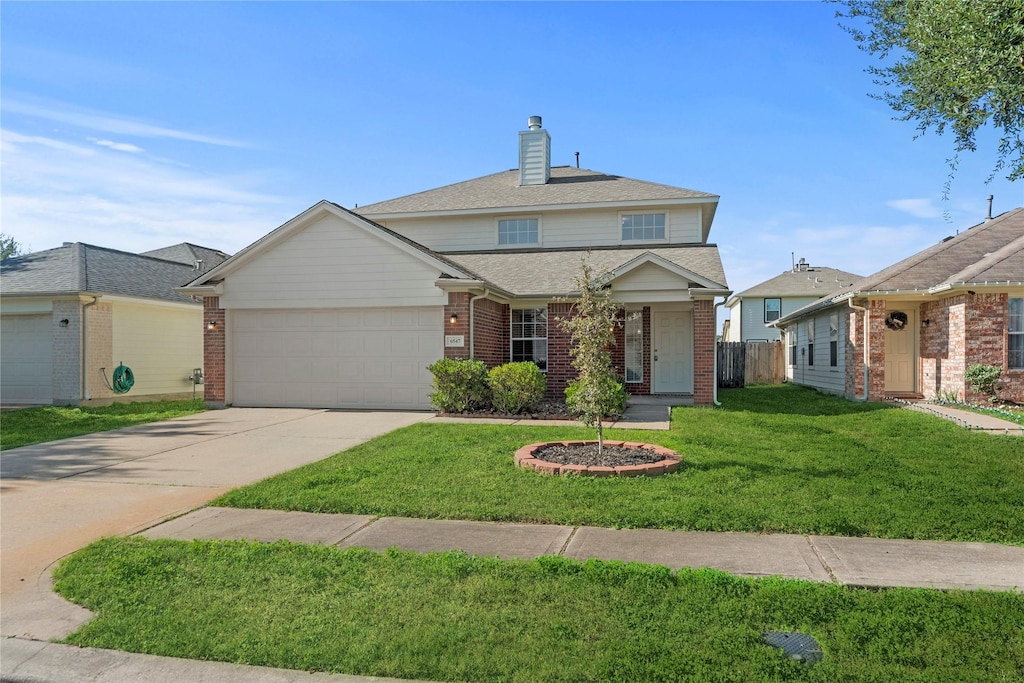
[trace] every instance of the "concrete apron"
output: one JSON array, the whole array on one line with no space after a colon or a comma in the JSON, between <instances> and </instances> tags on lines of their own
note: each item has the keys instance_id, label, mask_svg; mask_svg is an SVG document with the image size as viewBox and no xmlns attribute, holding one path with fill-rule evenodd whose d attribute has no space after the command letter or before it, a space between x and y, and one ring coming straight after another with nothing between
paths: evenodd
<instances>
[{"instance_id":1,"label":"concrete apron","mask_svg":"<svg viewBox=\"0 0 1024 683\"><path fill-rule=\"evenodd\" d=\"M60 599L50 589L49 569L62 557L104 536L131 534L198 507L230 489L315 461L397 428L431 418L429 413L360 412L290 409L252 409L230 408L150 424L0 452L0 518L4 527L0 540L0 599L3 609L0 634L46 640L63 638L92 617L90 612Z\"/></svg>"},{"instance_id":2,"label":"concrete apron","mask_svg":"<svg viewBox=\"0 0 1024 683\"><path fill-rule=\"evenodd\" d=\"M1024 548L986 543L963 543L770 534L624 530L569 526L418 519L219 508L205 508L143 532L149 538L277 541L282 539L347 547L359 546L381 551L392 547L419 552L462 550L473 555L523 559L558 554L582 560L590 558L643 562L678 568L713 568L744 576L775 576L864 587L906 586L945 589L1020 590L1024 585Z\"/></svg>"}]
</instances>

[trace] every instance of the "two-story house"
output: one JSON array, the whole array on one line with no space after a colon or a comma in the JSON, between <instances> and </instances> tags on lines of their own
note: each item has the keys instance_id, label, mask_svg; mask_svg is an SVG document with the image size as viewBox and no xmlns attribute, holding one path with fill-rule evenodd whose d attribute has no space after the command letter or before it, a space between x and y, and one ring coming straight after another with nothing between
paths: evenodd
<instances>
[{"instance_id":1,"label":"two-story house","mask_svg":"<svg viewBox=\"0 0 1024 683\"><path fill-rule=\"evenodd\" d=\"M731 296L725 304L731 316L723 325L723 342L748 342L755 341L772 342L781 340L780 331L770 323L850 284L861 276L836 269L810 265L802 257L790 270Z\"/></svg>"},{"instance_id":2,"label":"two-story house","mask_svg":"<svg viewBox=\"0 0 1024 683\"><path fill-rule=\"evenodd\" d=\"M206 300L206 399L213 405L428 409L432 378L425 367L442 357L482 359L488 366L523 360L535 362L547 375L549 395L558 396L575 374L570 365L570 340L556 320L571 313L575 279L584 258L605 281L624 308L613 357L630 393L669 394L698 403L711 403L714 394L715 299L730 295L716 245L707 242L719 197L715 195L578 168L550 166L551 138L537 117L531 117L529 129L519 133L519 168L350 210L323 200L181 290Z\"/></svg>"}]
</instances>

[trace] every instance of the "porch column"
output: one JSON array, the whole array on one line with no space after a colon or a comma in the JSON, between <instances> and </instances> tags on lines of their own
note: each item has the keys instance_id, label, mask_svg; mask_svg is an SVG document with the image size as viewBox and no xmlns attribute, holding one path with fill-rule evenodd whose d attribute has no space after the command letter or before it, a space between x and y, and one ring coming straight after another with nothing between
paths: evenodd
<instances>
[{"instance_id":1,"label":"porch column","mask_svg":"<svg viewBox=\"0 0 1024 683\"><path fill-rule=\"evenodd\" d=\"M204 297L204 313L202 322L204 338L204 402L208 408L224 408L226 392L225 358L226 320L225 311L219 305L219 297Z\"/></svg>"},{"instance_id":2,"label":"porch column","mask_svg":"<svg viewBox=\"0 0 1024 683\"><path fill-rule=\"evenodd\" d=\"M694 393L694 405L709 405L713 403L716 378L714 370L715 356L716 321L713 300L694 300L693 313Z\"/></svg>"}]
</instances>

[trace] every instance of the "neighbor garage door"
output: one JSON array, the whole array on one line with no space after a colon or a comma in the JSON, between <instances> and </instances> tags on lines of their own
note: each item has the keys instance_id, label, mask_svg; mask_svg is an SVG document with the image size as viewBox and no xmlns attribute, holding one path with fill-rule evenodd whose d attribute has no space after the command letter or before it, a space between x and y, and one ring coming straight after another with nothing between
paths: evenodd
<instances>
[{"instance_id":1,"label":"neighbor garage door","mask_svg":"<svg viewBox=\"0 0 1024 683\"><path fill-rule=\"evenodd\" d=\"M6 315L0 321L0 402L7 404L52 404L53 375L52 346L52 314L40 315Z\"/></svg>"},{"instance_id":2,"label":"neighbor garage door","mask_svg":"<svg viewBox=\"0 0 1024 683\"><path fill-rule=\"evenodd\" d=\"M432 377L425 367L443 356L443 312L441 307L420 308L349 309L284 311L274 310L234 310L230 312L231 325L232 403L238 406L266 406L393 409L429 409Z\"/></svg>"}]
</instances>

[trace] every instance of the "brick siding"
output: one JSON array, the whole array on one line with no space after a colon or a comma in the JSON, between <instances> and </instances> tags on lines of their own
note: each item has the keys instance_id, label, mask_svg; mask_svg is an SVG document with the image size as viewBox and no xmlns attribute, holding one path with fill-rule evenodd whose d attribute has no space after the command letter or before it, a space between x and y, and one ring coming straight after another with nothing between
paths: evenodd
<instances>
[{"instance_id":1,"label":"brick siding","mask_svg":"<svg viewBox=\"0 0 1024 683\"><path fill-rule=\"evenodd\" d=\"M479 299L473 303L474 323L474 357L482 361L490 368L509 362L510 356L510 306L486 299Z\"/></svg>"},{"instance_id":2,"label":"brick siding","mask_svg":"<svg viewBox=\"0 0 1024 683\"><path fill-rule=\"evenodd\" d=\"M712 300L699 300L694 302L693 314L694 392L694 405L708 405L713 403L716 378L715 374L716 324L714 305Z\"/></svg>"},{"instance_id":3,"label":"brick siding","mask_svg":"<svg viewBox=\"0 0 1024 683\"><path fill-rule=\"evenodd\" d=\"M226 392L225 355L226 319L224 309L220 308L219 297L204 297L203 329L204 339L204 400L208 407L223 407L225 403ZM216 323L215 329L207 329L210 322Z\"/></svg>"}]
</instances>

